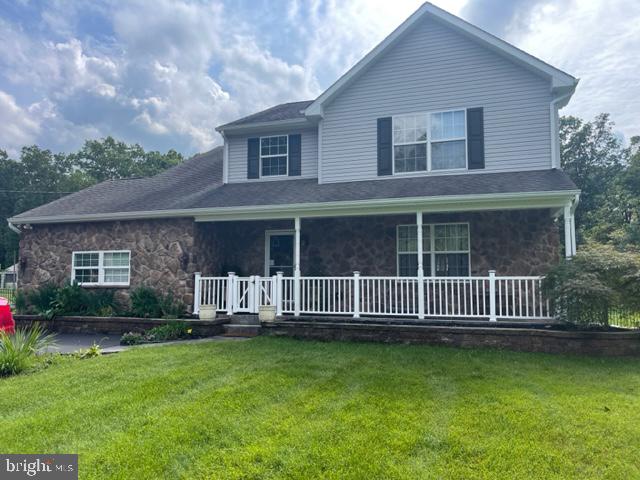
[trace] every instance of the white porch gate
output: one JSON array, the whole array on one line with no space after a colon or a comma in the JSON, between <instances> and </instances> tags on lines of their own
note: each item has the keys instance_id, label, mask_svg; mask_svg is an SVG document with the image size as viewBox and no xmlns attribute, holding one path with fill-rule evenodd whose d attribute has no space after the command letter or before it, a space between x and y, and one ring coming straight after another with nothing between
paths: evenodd
<instances>
[{"instance_id":1,"label":"white porch gate","mask_svg":"<svg viewBox=\"0 0 640 480\"><path fill-rule=\"evenodd\" d=\"M204 277L197 273L195 278L194 313L198 314L200 305L216 305L218 311L232 313L258 313L260 305L272 305L276 307L276 314L314 314L363 316L414 316L420 318L450 318L502 320L510 319L531 320L552 318L548 301L543 298L541 290L542 277L532 276L496 276L492 270L487 277L382 277L360 276L358 272L348 277L285 277L280 274L272 277L239 277L232 273L225 277Z\"/></svg>"}]
</instances>

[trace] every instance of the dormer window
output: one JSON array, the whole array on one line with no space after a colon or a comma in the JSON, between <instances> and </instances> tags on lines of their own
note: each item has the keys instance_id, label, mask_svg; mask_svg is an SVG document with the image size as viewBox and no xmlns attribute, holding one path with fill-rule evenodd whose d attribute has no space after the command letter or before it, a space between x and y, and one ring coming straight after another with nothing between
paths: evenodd
<instances>
[{"instance_id":1,"label":"dormer window","mask_svg":"<svg viewBox=\"0 0 640 480\"><path fill-rule=\"evenodd\" d=\"M281 135L279 136L260 137L260 166L261 176L285 176L289 173L287 172L288 158L288 135Z\"/></svg>"},{"instance_id":2,"label":"dormer window","mask_svg":"<svg viewBox=\"0 0 640 480\"><path fill-rule=\"evenodd\" d=\"M393 160L394 174L428 171L467 169L466 126L465 110L412 114L393 117Z\"/></svg>"}]
</instances>

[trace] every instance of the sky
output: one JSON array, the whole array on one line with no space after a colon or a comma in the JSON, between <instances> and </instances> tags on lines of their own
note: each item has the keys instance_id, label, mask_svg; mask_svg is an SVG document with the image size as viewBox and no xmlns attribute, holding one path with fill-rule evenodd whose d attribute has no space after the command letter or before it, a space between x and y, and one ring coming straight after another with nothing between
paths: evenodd
<instances>
[{"instance_id":1,"label":"sky","mask_svg":"<svg viewBox=\"0 0 640 480\"><path fill-rule=\"evenodd\" d=\"M278 103L314 99L420 6L420 0L267 0L206 1L166 0L138 1L92 0L0 0L0 148L17 157L21 146L35 144L61 153L77 150L85 140L110 135L130 143L138 143L150 151L174 149L186 155L202 152L222 143L214 127ZM590 119L601 112L609 112L616 123L616 132L626 140L640 132L640 1L634 0L438 0L431 2L581 79L571 103L561 113Z\"/></svg>"}]
</instances>

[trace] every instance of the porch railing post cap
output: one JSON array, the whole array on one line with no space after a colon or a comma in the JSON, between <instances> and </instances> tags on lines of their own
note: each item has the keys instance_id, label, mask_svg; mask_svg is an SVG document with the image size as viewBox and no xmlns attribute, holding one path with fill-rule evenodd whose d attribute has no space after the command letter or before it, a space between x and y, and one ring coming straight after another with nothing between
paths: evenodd
<instances>
[{"instance_id":1,"label":"porch railing post cap","mask_svg":"<svg viewBox=\"0 0 640 480\"><path fill-rule=\"evenodd\" d=\"M359 275L360 273L360 271L354 271L354 273L353 271L354 275Z\"/></svg>"},{"instance_id":2,"label":"porch railing post cap","mask_svg":"<svg viewBox=\"0 0 640 480\"><path fill-rule=\"evenodd\" d=\"M285 273L282 271L278 271L277 270L276 275L282 275Z\"/></svg>"},{"instance_id":3,"label":"porch railing post cap","mask_svg":"<svg viewBox=\"0 0 640 480\"><path fill-rule=\"evenodd\" d=\"M199 276L201 276L201 272L194 272L194 275Z\"/></svg>"},{"instance_id":4,"label":"porch railing post cap","mask_svg":"<svg viewBox=\"0 0 640 480\"><path fill-rule=\"evenodd\" d=\"M489 270L489 274L494 274L495 276L496 270L492 269L491 269Z\"/></svg>"},{"instance_id":5,"label":"porch railing post cap","mask_svg":"<svg viewBox=\"0 0 640 480\"><path fill-rule=\"evenodd\" d=\"M235 275L235 272L228 272L229 277L230 276Z\"/></svg>"}]
</instances>

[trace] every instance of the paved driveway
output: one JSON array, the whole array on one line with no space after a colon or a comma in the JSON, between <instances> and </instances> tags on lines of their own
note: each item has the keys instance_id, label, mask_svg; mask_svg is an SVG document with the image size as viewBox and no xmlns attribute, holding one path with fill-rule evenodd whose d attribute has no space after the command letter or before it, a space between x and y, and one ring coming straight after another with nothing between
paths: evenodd
<instances>
[{"instance_id":1,"label":"paved driveway","mask_svg":"<svg viewBox=\"0 0 640 480\"><path fill-rule=\"evenodd\" d=\"M56 334L56 346L49 349L50 352L71 353L81 349L85 349L90 347L95 343L99 345L101 349L117 346L119 345L120 335L93 334Z\"/></svg>"}]
</instances>

